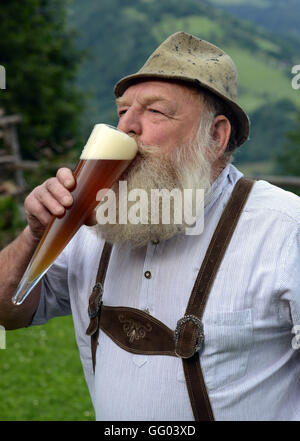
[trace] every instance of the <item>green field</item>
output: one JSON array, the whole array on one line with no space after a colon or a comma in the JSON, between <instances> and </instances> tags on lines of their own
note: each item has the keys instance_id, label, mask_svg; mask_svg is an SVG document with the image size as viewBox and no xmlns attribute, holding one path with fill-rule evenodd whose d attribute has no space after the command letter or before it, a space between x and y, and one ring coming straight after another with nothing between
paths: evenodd
<instances>
[{"instance_id":1,"label":"green field","mask_svg":"<svg viewBox=\"0 0 300 441\"><path fill-rule=\"evenodd\" d=\"M166 38L170 34L184 30L185 32L197 35L201 38L207 39L208 40L216 38L216 37L220 39L224 37L225 32L219 25L217 22L215 22L207 17L197 15L189 16L181 18L176 18L169 14L164 15L159 23L154 25L152 29L152 32L156 39L158 44Z\"/></svg>"},{"instance_id":2,"label":"green field","mask_svg":"<svg viewBox=\"0 0 300 441\"><path fill-rule=\"evenodd\" d=\"M212 3L219 6L227 6L231 5L233 6L240 5L249 4L249 2L245 0L212 0ZM271 4L270 0L251 0L251 6L259 7L260 8L264 8L271 5Z\"/></svg>"},{"instance_id":3,"label":"green field","mask_svg":"<svg viewBox=\"0 0 300 441\"><path fill-rule=\"evenodd\" d=\"M255 55L248 50L242 50L236 47L226 47L225 49L235 61L239 75L240 92L240 103L249 113L261 106L269 102L275 102L281 99L288 99L296 105L299 105L299 98L291 86L291 81L287 76L285 71L275 64L274 60L269 59L264 55Z\"/></svg>"},{"instance_id":4,"label":"green field","mask_svg":"<svg viewBox=\"0 0 300 441\"><path fill-rule=\"evenodd\" d=\"M0 349L0 356L1 371L0 382L1 388L0 411L0 421L79 421L94 420L94 413L87 386L85 382L74 334L72 318L68 316L51 320L48 324L19 330L6 332L6 349Z\"/></svg>"}]
</instances>

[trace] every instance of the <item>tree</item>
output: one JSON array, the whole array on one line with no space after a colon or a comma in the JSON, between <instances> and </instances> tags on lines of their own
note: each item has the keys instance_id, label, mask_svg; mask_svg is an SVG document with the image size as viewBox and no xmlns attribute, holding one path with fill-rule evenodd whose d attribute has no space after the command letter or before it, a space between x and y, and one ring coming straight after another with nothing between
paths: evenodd
<instances>
[{"instance_id":1,"label":"tree","mask_svg":"<svg viewBox=\"0 0 300 441\"><path fill-rule=\"evenodd\" d=\"M20 135L23 157L38 159L42 155L41 151L62 151L67 146L74 145L80 138L80 116L85 102L83 94L76 85L77 72L83 57L83 52L78 50L75 45L75 34L67 24L67 2L59 0L12 0L5 2L1 2L0 15L0 64L6 68L6 90L0 90L0 107L4 109L6 114L20 113L24 120L20 127Z\"/></svg>"}]
</instances>

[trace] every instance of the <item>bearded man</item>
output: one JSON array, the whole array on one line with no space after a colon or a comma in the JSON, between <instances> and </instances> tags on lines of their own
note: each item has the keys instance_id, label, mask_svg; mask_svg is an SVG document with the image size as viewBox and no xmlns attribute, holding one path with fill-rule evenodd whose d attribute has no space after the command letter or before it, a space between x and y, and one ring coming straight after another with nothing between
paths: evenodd
<instances>
[{"instance_id":1,"label":"bearded man","mask_svg":"<svg viewBox=\"0 0 300 441\"><path fill-rule=\"evenodd\" d=\"M149 194L152 189L204 189L204 211L198 214L195 227L204 216L204 228L201 234L185 235L187 224L174 222L175 211L169 224L95 224L96 213L79 231L21 307L11 304L11 298L42 234L52 215L61 215L72 203L73 175L69 169L60 169L55 177L33 190L24 203L29 224L22 234L1 253L1 308L0 321L7 329L40 324L58 315L73 314L76 337L85 374L98 420L294 420L300 419L299 389L300 357L292 332L300 321L299 221L300 217L299 198L266 182L246 180L231 163L232 152L247 140L249 133L249 119L237 102L237 75L232 59L216 46L180 31L161 44L137 73L121 79L115 87L119 120L118 128L136 139L139 153L121 179L126 181L129 189L143 189Z\"/></svg>"}]
</instances>

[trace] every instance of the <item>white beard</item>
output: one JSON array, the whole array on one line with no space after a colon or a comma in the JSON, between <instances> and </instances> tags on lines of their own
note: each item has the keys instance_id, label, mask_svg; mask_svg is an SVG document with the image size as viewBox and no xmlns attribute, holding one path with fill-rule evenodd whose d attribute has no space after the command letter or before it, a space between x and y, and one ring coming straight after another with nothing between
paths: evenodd
<instances>
[{"instance_id":1,"label":"white beard","mask_svg":"<svg viewBox=\"0 0 300 441\"><path fill-rule=\"evenodd\" d=\"M200 127L195 140L189 145L175 147L170 154L162 153L160 147L139 145L139 153L129 168L121 177L120 181L127 181L128 194L132 189L142 189L146 191L149 199L152 189L165 189L169 191L177 188L183 193L183 189L193 189L193 197L196 193L196 189L203 189L205 194L209 191L211 184L211 160L206 159L206 152L209 147L211 153L213 141L210 136L207 123L205 127ZM128 222L124 224L118 223L119 205L119 186L117 182L112 188L116 196L116 205L117 223L98 224L96 228L100 233L103 239L110 243L126 243L132 247L139 247L147 245L151 241L162 241L184 232L187 226L184 220L180 223L174 221L175 217L174 205L171 199L170 220L168 224L162 223L161 203L158 208L159 224L154 224L150 222L134 224ZM151 207L149 203L145 208L148 212L148 219L151 219ZM134 202L127 202L128 212ZM99 205L104 203L105 199Z\"/></svg>"}]
</instances>

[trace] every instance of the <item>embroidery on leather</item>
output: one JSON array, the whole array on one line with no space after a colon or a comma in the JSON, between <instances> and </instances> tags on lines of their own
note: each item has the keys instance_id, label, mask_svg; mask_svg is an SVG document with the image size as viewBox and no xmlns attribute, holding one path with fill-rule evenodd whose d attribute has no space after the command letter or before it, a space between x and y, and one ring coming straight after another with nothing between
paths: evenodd
<instances>
[{"instance_id":1,"label":"embroidery on leather","mask_svg":"<svg viewBox=\"0 0 300 441\"><path fill-rule=\"evenodd\" d=\"M123 325L123 330L125 333L128 338L129 336L129 342L133 344L134 340L139 340L145 338L147 332L151 332L152 331L152 327L149 322L145 325L137 321L131 319L127 319L124 314L120 314L118 317L119 321L124 324Z\"/></svg>"}]
</instances>

